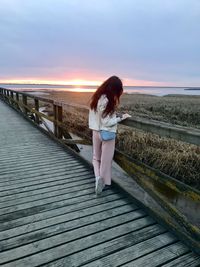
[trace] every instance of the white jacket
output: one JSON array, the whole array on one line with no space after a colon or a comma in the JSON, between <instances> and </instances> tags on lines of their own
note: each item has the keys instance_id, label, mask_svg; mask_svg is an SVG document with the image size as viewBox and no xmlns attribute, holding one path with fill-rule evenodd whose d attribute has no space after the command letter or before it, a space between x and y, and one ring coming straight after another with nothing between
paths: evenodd
<instances>
[{"instance_id":1,"label":"white jacket","mask_svg":"<svg viewBox=\"0 0 200 267\"><path fill-rule=\"evenodd\" d=\"M107 115L107 116L103 118L102 116L103 112L106 108L108 101L108 97L107 99L106 95L102 95L98 101L97 107L97 111L95 113L95 111L90 109L89 114L89 128L96 131L105 130L112 132L116 132L117 130L117 123L121 121L121 118L117 117L115 112L111 115Z\"/></svg>"}]
</instances>

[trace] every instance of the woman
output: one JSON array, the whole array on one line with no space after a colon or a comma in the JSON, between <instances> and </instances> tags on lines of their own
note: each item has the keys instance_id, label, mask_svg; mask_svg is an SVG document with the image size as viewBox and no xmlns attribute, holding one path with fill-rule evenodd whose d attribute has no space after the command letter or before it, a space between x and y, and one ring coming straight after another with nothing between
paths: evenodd
<instances>
[{"instance_id":1,"label":"woman","mask_svg":"<svg viewBox=\"0 0 200 267\"><path fill-rule=\"evenodd\" d=\"M116 114L116 108L119 103L119 99L123 92L123 86L121 81L117 76L112 76L105 81L96 91L91 98L89 116L89 128L93 130L93 163L95 176L96 180L95 187L96 194L101 194L102 190L110 187L111 183L111 175L112 161L114 153L115 145L115 135L117 128L117 123L131 116L127 114L124 114L119 117ZM102 137L104 138L102 134L111 134L110 140L103 141Z\"/></svg>"}]
</instances>

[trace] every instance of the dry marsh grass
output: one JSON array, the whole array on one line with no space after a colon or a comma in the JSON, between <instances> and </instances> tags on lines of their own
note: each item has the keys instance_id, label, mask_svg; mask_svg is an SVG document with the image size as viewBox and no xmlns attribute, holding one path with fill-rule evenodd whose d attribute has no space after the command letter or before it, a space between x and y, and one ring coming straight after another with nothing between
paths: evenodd
<instances>
[{"instance_id":1,"label":"dry marsh grass","mask_svg":"<svg viewBox=\"0 0 200 267\"><path fill-rule=\"evenodd\" d=\"M194 127L200 129L200 96L171 95L169 95L162 97L150 95L134 94L123 94L121 98L121 102L118 110L129 112L132 116L134 116L161 121L179 125L184 126ZM88 106L92 94L90 93L59 92L50 92L49 97L54 99L61 100L67 103L75 103L84 105Z\"/></svg>"},{"instance_id":2,"label":"dry marsh grass","mask_svg":"<svg viewBox=\"0 0 200 267\"><path fill-rule=\"evenodd\" d=\"M118 131L117 145L118 149L125 152L132 157L147 164L148 165L184 182L199 189L200 173L200 147L198 146L188 144L172 139L160 137L154 134L122 129Z\"/></svg>"},{"instance_id":3,"label":"dry marsh grass","mask_svg":"<svg viewBox=\"0 0 200 267\"><path fill-rule=\"evenodd\" d=\"M122 99L120 108L122 111L126 110L130 112L132 116L134 116L166 122L183 126L187 126L191 127L200 128L200 96L182 96L184 95L176 96L166 96L162 97L143 95L128 95L124 94Z\"/></svg>"}]
</instances>

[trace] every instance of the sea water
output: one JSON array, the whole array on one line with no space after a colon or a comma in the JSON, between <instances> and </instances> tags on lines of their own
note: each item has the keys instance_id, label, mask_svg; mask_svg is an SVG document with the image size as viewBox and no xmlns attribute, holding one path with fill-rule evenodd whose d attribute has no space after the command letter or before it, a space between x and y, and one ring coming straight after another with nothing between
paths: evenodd
<instances>
[{"instance_id":1,"label":"sea water","mask_svg":"<svg viewBox=\"0 0 200 267\"><path fill-rule=\"evenodd\" d=\"M134 93L154 95L158 96L171 95L181 95L179 94L188 95L200 95L200 87L195 87L197 88L191 87L164 87L142 86L124 86L124 92L127 93L134 94ZM45 93L45 91L62 91L81 92L93 92L98 88L95 86L84 86L56 85L52 85L46 84L48 85L40 84L41 85L35 84L0 84L0 88L1 87L13 90L27 91L31 92L32 91L41 91L41 94Z\"/></svg>"}]
</instances>

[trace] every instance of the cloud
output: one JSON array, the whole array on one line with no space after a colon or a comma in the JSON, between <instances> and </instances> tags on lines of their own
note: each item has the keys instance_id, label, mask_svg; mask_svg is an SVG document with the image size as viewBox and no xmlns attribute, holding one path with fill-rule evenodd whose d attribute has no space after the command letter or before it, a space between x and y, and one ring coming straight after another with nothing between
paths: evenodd
<instances>
[{"instance_id":1,"label":"cloud","mask_svg":"<svg viewBox=\"0 0 200 267\"><path fill-rule=\"evenodd\" d=\"M130 79L149 80L177 83L200 83L198 77L200 70L200 55L199 51L200 45L199 29L200 21L200 2L196 0L171 0L167 1L157 0L126 0L122 1L114 0L83 0L63 1L45 0L41 1L37 0L2 0L0 12L0 59L1 63L0 70L0 78L17 76L21 75L41 78L49 75L57 77L65 77L74 74L85 73L100 77L115 73Z\"/></svg>"}]
</instances>

